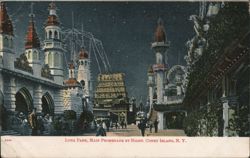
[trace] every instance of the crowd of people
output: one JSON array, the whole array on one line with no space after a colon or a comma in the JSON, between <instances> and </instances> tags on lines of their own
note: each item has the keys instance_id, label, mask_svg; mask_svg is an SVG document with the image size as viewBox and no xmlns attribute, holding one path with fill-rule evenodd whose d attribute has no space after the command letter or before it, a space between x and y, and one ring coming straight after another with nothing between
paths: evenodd
<instances>
[{"instance_id":1,"label":"crowd of people","mask_svg":"<svg viewBox=\"0 0 250 158\"><path fill-rule=\"evenodd\" d=\"M37 109L33 109L31 113L27 114L25 114L22 112L18 112L11 120L12 129L19 132L22 135L30 135L34 136L45 135L72 135L73 130L73 128L78 125L73 124L77 122L70 122L66 120L61 116L55 116L52 120L52 116L48 114L42 115L41 114L37 115L36 110ZM122 129L126 129L127 127L127 122L123 119L120 121L113 121L109 119L94 121L95 122L96 136L107 136L106 132L109 132L111 128L115 130ZM158 120L153 121L149 121L145 118L146 119L141 119L137 126L138 126L142 136L145 136L145 131L148 127L150 132L151 134L154 127L154 133L158 133ZM86 124L83 124L84 128L88 128Z\"/></svg>"},{"instance_id":2,"label":"crowd of people","mask_svg":"<svg viewBox=\"0 0 250 158\"><path fill-rule=\"evenodd\" d=\"M36 110L37 109L33 109L31 113L27 114L25 114L22 112L18 112L13 116L10 119L11 123L10 121L11 128L9 129L13 129L22 135L43 136L41 135L72 135L74 128L76 125L76 121L66 120L65 120L63 116L54 116L53 118L48 114L41 114L37 115Z\"/></svg>"},{"instance_id":3,"label":"crowd of people","mask_svg":"<svg viewBox=\"0 0 250 158\"><path fill-rule=\"evenodd\" d=\"M104 136L108 135L105 133L107 132L112 128L116 130L121 129L125 129L127 128L127 124L125 120L121 120L120 122L116 121L113 124L108 118L107 120L97 121L95 121L99 123L97 123L97 127L96 136ZM153 121L149 121L145 118L146 119L141 119L137 126L138 126L139 130L141 131L141 135L144 136L145 136L145 131L148 127L150 131L151 134L154 127L154 132L157 133L158 131L158 123L159 123L157 119Z\"/></svg>"},{"instance_id":4,"label":"crowd of people","mask_svg":"<svg viewBox=\"0 0 250 158\"><path fill-rule=\"evenodd\" d=\"M97 121L95 121L99 123L97 123L97 127L96 136L106 136L106 130L108 133L111 127L112 129L115 128L116 130L121 129L126 129L127 127L127 123L123 118L120 122L118 121L113 122L109 119L105 119L107 120Z\"/></svg>"},{"instance_id":5,"label":"crowd of people","mask_svg":"<svg viewBox=\"0 0 250 158\"><path fill-rule=\"evenodd\" d=\"M48 114L47 114L43 116L39 115L39 117L36 113L36 109L33 109L31 113L27 114L25 114L22 112L18 112L13 116L10 119L11 122L9 124L11 125L11 129L13 129L18 132L22 135L31 135L35 136L39 135L43 135L44 131L47 131L48 133L52 133L52 119L50 115Z\"/></svg>"}]
</instances>

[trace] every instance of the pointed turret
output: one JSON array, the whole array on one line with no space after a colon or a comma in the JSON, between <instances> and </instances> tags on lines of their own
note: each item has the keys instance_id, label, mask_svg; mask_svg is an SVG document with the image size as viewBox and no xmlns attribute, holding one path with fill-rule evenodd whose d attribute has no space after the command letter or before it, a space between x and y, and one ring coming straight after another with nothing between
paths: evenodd
<instances>
[{"instance_id":1,"label":"pointed turret","mask_svg":"<svg viewBox=\"0 0 250 158\"><path fill-rule=\"evenodd\" d=\"M8 15L7 10L5 6L5 3L4 2L0 2L0 33L2 34L6 34L14 36L13 35L13 27L12 22Z\"/></svg>"},{"instance_id":2,"label":"pointed turret","mask_svg":"<svg viewBox=\"0 0 250 158\"><path fill-rule=\"evenodd\" d=\"M14 68L14 66L15 54L13 50L13 46L14 46L13 42L14 36L13 31L13 27L12 22L7 12L6 5L5 7L5 2L0 2L0 56L2 61L0 61L0 63L3 63L3 67L7 68L5 69L9 69L13 70Z\"/></svg>"},{"instance_id":3,"label":"pointed turret","mask_svg":"<svg viewBox=\"0 0 250 158\"><path fill-rule=\"evenodd\" d=\"M160 17L158 20L158 24L155 32L155 42L165 42L166 40L166 35L164 26L163 21Z\"/></svg>"},{"instance_id":4,"label":"pointed turret","mask_svg":"<svg viewBox=\"0 0 250 158\"><path fill-rule=\"evenodd\" d=\"M40 48L40 41L35 28L34 19L33 21L34 17L34 15L32 12L30 15L30 19L28 29L26 36L26 38L25 49Z\"/></svg>"},{"instance_id":5,"label":"pointed turret","mask_svg":"<svg viewBox=\"0 0 250 158\"><path fill-rule=\"evenodd\" d=\"M35 15L33 13L33 3L31 3L31 9L30 18L28 26L28 30L26 35L25 50L25 54L29 62L29 64L35 71L34 70L34 74L36 77L40 77L41 76L41 72L42 66L41 67L40 48L40 41L37 32L36 32L34 19Z\"/></svg>"}]
</instances>

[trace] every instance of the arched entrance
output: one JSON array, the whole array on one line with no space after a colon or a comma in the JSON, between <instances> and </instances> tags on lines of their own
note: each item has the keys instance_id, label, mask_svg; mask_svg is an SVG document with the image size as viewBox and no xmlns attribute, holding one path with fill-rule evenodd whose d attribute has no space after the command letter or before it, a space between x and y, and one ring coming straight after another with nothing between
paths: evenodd
<instances>
[{"instance_id":1,"label":"arched entrance","mask_svg":"<svg viewBox=\"0 0 250 158\"><path fill-rule=\"evenodd\" d=\"M15 111L22 112L27 115L28 113L32 111L33 107L33 104L32 97L29 92L26 88L22 88L16 93L15 97L16 99L15 104L16 106Z\"/></svg>"},{"instance_id":2,"label":"arched entrance","mask_svg":"<svg viewBox=\"0 0 250 158\"><path fill-rule=\"evenodd\" d=\"M43 96L42 99L42 112L44 115L48 114L53 115L54 113L54 102L51 96L47 91Z\"/></svg>"}]
</instances>

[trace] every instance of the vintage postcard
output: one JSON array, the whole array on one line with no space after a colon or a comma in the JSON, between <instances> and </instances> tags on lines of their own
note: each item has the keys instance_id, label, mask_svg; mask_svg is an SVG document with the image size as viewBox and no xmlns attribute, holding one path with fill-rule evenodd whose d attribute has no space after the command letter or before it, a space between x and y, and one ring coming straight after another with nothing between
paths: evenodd
<instances>
[{"instance_id":1,"label":"vintage postcard","mask_svg":"<svg viewBox=\"0 0 250 158\"><path fill-rule=\"evenodd\" d=\"M241 1L217 1L202 0L198 1L64 1L0 1L0 67L1 157L35 157L178 157L237 157L244 158L249 156L250 118L250 16L250 4L249 0Z\"/></svg>"}]
</instances>

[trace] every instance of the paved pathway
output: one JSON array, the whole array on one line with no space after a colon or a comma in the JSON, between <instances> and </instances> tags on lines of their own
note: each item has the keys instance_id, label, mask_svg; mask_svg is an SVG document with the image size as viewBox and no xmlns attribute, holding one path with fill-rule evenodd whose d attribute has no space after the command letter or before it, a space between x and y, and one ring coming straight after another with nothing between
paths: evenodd
<instances>
[{"instance_id":1,"label":"paved pathway","mask_svg":"<svg viewBox=\"0 0 250 158\"><path fill-rule=\"evenodd\" d=\"M140 131L136 125L128 125L127 129L111 129L110 132L107 132L107 136L141 136L141 135ZM183 130L172 129L166 130L159 130L158 133L154 133L154 129L153 129L151 134L148 128L147 128L145 132L145 136L186 136Z\"/></svg>"}]
</instances>

